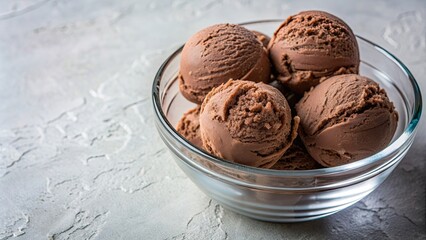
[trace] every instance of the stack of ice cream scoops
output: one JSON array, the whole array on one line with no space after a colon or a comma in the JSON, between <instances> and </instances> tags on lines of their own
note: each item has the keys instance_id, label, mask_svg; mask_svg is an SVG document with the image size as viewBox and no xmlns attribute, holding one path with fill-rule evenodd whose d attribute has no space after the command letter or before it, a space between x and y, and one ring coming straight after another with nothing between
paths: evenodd
<instances>
[{"instance_id":1,"label":"stack of ice cream scoops","mask_svg":"<svg viewBox=\"0 0 426 240\"><path fill-rule=\"evenodd\" d=\"M348 25L337 17L323 11L305 11L287 18L277 29L271 38L262 33L249 30L241 26L232 24L219 24L208 27L198 32L187 41L182 51L179 74L180 91L185 98L199 105L184 114L177 126L177 131L195 146L217 157L233 162L255 167L283 170L306 170L324 167L331 167L353 162L374 154L386 147L392 139L397 127L398 115L386 92L373 80L359 75L360 56L356 38Z\"/></svg>"}]
</instances>

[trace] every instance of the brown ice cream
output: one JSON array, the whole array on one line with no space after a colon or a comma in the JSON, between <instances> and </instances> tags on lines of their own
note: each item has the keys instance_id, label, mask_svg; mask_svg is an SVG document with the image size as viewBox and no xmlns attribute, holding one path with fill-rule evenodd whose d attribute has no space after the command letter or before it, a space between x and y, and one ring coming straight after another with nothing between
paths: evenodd
<instances>
[{"instance_id":1,"label":"brown ice cream","mask_svg":"<svg viewBox=\"0 0 426 240\"><path fill-rule=\"evenodd\" d=\"M315 161L309 154L303 145L300 141L300 139L296 139L289 149L285 153L276 164L271 167L271 169L280 170L309 170L321 168L322 166Z\"/></svg>"},{"instance_id":2,"label":"brown ice cream","mask_svg":"<svg viewBox=\"0 0 426 240\"><path fill-rule=\"evenodd\" d=\"M385 91L376 83L368 78L353 74L330 77L305 95L296 106L296 110L301 120L301 126L299 133L310 155L321 164L328 167L340 165L352 162L374 154L386 147L391 140L396 130L398 117L393 105L388 98Z\"/></svg>"},{"instance_id":3,"label":"brown ice cream","mask_svg":"<svg viewBox=\"0 0 426 240\"><path fill-rule=\"evenodd\" d=\"M253 30L252 32L256 35L257 39L262 43L265 48L266 49L269 43L271 38L265 34L260 32L256 31Z\"/></svg>"},{"instance_id":4,"label":"brown ice cream","mask_svg":"<svg viewBox=\"0 0 426 240\"><path fill-rule=\"evenodd\" d=\"M254 33L239 25L227 24L219 24L211 26L200 31L191 37L186 43L182 51L180 66L180 90L184 97L197 104L201 104L204 98L211 89L231 79L242 79L257 82L268 82L270 78L270 64L265 49L256 37Z\"/></svg>"},{"instance_id":5,"label":"brown ice cream","mask_svg":"<svg viewBox=\"0 0 426 240\"><path fill-rule=\"evenodd\" d=\"M200 118L200 130L204 148L209 152L221 158L234 162L256 167L269 168L276 163L290 146L297 135L299 121L299 117L294 117L293 122L289 106L283 95L276 89L266 84L247 81L236 80L232 80L214 89L208 94L201 107Z\"/></svg>"},{"instance_id":6,"label":"brown ice cream","mask_svg":"<svg viewBox=\"0 0 426 240\"><path fill-rule=\"evenodd\" d=\"M328 13L320 11L306 11L289 17L275 32L269 44L268 49L271 62L275 68L277 79L290 89L295 92L302 95L306 91L328 77L335 75L353 73L358 73L360 60L358 47L356 39L350 27L340 19Z\"/></svg>"},{"instance_id":7,"label":"brown ice cream","mask_svg":"<svg viewBox=\"0 0 426 240\"><path fill-rule=\"evenodd\" d=\"M304 170L336 166L356 161L374 154L386 147L392 139L397 127L398 114L382 88L372 80L358 75L360 59L356 38L348 25L337 17L323 11L305 11L290 17L280 25L271 38L261 32L251 31L241 26L232 24L219 24L208 27L193 35L186 43L182 51L179 74L179 87L182 94L188 100L201 105L185 113L175 129L194 145L220 158L249 166L285 170ZM297 131L300 136L296 142Z\"/></svg>"},{"instance_id":8,"label":"brown ice cream","mask_svg":"<svg viewBox=\"0 0 426 240\"><path fill-rule=\"evenodd\" d=\"M192 109L185 113L178 123L176 129L178 132L190 142L197 147L202 149L203 147L200 134L200 127L199 120L200 106L195 107L197 108Z\"/></svg>"}]
</instances>

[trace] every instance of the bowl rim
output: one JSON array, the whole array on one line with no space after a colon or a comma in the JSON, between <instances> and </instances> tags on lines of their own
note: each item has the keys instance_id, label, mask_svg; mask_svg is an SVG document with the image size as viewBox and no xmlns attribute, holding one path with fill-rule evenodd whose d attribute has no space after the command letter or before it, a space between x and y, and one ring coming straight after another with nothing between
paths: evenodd
<instances>
[{"instance_id":1,"label":"bowl rim","mask_svg":"<svg viewBox=\"0 0 426 240\"><path fill-rule=\"evenodd\" d=\"M363 41L372 46L378 51L391 60L399 67L409 80L414 92L414 101L411 121L408 124L401 135L388 146L375 154L360 160L350 163L338 166L309 170L279 170L259 168L249 166L229 161L214 156L194 146L187 140L179 134L171 124L162 110L159 89L161 79L164 71L170 63L182 50L184 45L180 47L167 58L160 67L155 75L152 87L152 99L156 115L160 122L171 136L178 141L193 153L202 158L211 161L224 167L229 168L248 173L266 175L278 177L309 177L342 173L354 170L371 165L383 158L391 155L398 151L416 132L417 128L422 112L422 96L420 88L416 80L408 68L395 56L384 48L365 38L355 34L357 40ZM242 25L250 25L268 23L281 23L284 19L267 19L263 20L249 21L238 24ZM191 165L195 163L188 158L184 158L184 161L189 161ZM391 160L390 158L386 163Z\"/></svg>"}]
</instances>

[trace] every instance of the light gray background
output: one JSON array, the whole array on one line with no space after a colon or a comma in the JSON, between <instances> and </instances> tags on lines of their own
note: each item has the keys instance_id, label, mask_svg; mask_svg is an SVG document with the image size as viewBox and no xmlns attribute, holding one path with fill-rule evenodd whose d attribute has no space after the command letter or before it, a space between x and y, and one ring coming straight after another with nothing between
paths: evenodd
<instances>
[{"instance_id":1,"label":"light gray background","mask_svg":"<svg viewBox=\"0 0 426 240\"><path fill-rule=\"evenodd\" d=\"M261 239L297 238L302 239L384 239L425 239L425 187L426 129L424 116L417 137L407 156L380 188L355 205L332 216L320 220L297 224L273 224L252 220L224 209L206 196L180 171L155 130L150 96L153 77L161 62L191 35L200 29L214 23L227 22L233 23L272 18L283 18L302 10L315 9L326 10L342 18L359 34L381 45L399 57L410 69L426 94L426 1L284 1L225 1L55 0L0 0L0 239Z\"/></svg>"}]
</instances>

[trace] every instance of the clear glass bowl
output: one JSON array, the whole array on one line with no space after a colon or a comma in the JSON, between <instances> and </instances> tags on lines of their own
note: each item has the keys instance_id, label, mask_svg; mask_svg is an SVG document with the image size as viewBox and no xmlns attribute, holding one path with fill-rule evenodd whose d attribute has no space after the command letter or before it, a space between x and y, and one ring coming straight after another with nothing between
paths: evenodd
<instances>
[{"instance_id":1,"label":"clear glass bowl","mask_svg":"<svg viewBox=\"0 0 426 240\"><path fill-rule=\"evenodd\" d=\"M399 114L399 120L396 133L390 145L376 154L353 163L336 167L301 171L260 169L229 162L215 157L199 149L192 145L175 131L174 127L184 112L196 105L189 102L180 94L176 78L178 71L182 47L172 54L159 69L153 83L153 101L156 120L156 126L163 140L171 152L179 166L196 185L209 196L224 207L244 215L260 220L278 222L293 222L311 220L329 215L348 207L361 199L378 187L389 175L405 155L412 144L420 117L422 106L421 93L415 79L407 68L395 57L384 49L361 37L357 37L361 57L360 74L368 77L379 83L387 92L389 97L393 102ZM271 35L280 24L281 20L266 20L241 24L249 29L255 30Z\"/></svg>"}]
</instances>

